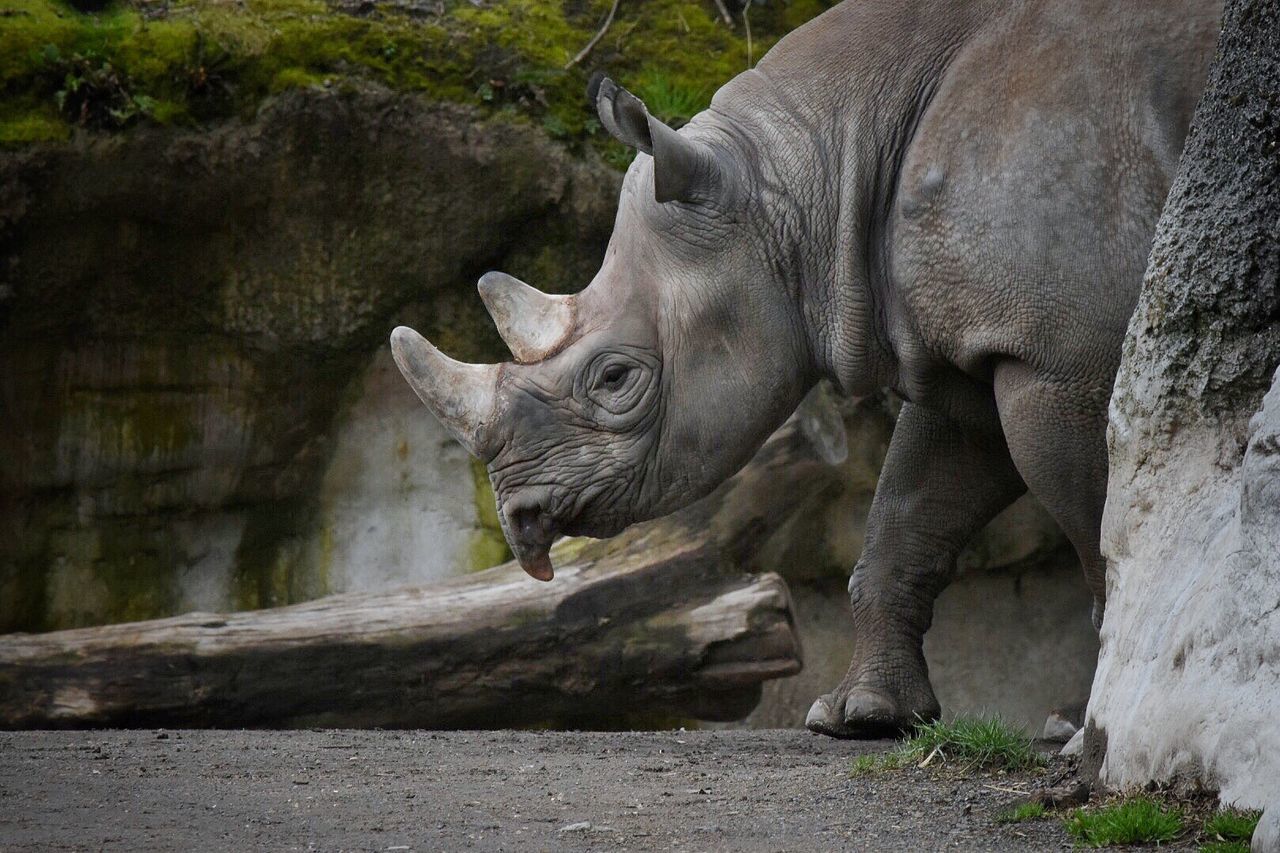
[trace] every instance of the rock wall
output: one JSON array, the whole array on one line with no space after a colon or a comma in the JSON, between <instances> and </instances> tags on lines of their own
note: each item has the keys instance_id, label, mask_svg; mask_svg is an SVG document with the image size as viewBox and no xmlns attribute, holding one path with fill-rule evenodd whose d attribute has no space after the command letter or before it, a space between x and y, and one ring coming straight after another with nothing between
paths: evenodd
<instances>
[{"instance_id":1,"label":"rock wall","mask_svg":"<svg viewBox=\"0 0 1280 853\"><path fill-rule=\"evenodd\" d=\"M296 91L270 102L253 121L208 132L153 129L22 148L0 154L0 247L7 262L0 294L0 460L0 631L45 629L147 618L192 609L270 606L392 581L425 580L498 562L504 553L482 482L398 377L384 351L387 331L401 321L423 326L461 358L499 358L502 348L473 292L476 276L495 265L537 276L555 266L561 286L581 281L603 251L619 176L595 156L575 156L529 125L368 87L360 92Z\"/></svg>"},{"instance_id":2,"label":"rock wall","mask_svg":"<svg viewBox=\"0 0 1280 853\"><path fill-rule=\"evenodd\" d=\"M1128 789L1154 782L1217 790L1225 803L1266 808L1273 840L1280 818L1280 482L1280 220L1280 8L1261 0L1229 0L1215 63L1159 226L1140 302L1131 323L1112 403L1110 427L1110 478L1103 536L1108 568L1108 603L1085 737L1085 753L1107 785Z\"/></svg>"},{"instance_id":3,"label":"rock wall","mask_svg":"<svg viewBox=\"0 0 1280 853\"><path fill-rule=\"evenodd\" d=\"M57 0L11 0L0 24L0 631L48 629L161 616L190 609L262 607L390 583L423 581L497 562L505 555L484 483L387 367L385 335L397 323L413 323L459 358L497 359L505 353L474 292L477 275L498 266L550 290L579 288L593 275L611 226L620 174L631 153L604 133L583 95L590 75L603 68L626 79L663 118L678 125L707 105L715 88L750 63L746 27L723 21L712 3L656 0L621 9L608 36L578 58L611 6L610 0L565 4L518 0L495 3L299 0L80 3ZM795 0L752 7L755 55L828 6L827 0Z\"/></svg>"}]
</instances>

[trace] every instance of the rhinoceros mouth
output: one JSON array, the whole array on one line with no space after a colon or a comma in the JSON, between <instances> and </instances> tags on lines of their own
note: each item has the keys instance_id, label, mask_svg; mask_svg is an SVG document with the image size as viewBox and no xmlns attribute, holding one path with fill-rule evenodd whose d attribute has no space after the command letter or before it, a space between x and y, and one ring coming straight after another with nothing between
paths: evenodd
<instances>
[{"instance_id":1,"label":"rhinoceros mouth","mask_svg":"<svg viewBox=\"0 0 1280 853\"><path fill-rule=\"evenodd\" d=\"M521 566L528 575L537 580L546 582L552 580L554 576L554 567L549 556L549 545L538 545L520 549L516 556Z\"/></svg>"},{"instance_id":2,"label":"rhinoceros mouth","mask_svg":"<svg viewBox=\"0 0 1280 853\"><path fill-rule=\"evenodd\" d=\"M554 576L554 569L549 556L550 547L561 533L561 526L539 509L524 509L513 511L509 531L515 535L507 537L514 553L521 566L532 578L542 581L550 581Z\"/></svg>"}]
</instances>

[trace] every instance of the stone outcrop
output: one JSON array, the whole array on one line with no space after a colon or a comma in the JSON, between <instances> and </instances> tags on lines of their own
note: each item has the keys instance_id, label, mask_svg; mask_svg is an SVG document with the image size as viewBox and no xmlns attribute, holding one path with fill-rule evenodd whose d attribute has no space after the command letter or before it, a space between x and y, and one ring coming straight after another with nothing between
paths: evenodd
<instances>
[{"instance_id":1,"label":"stone outcrop","mask_svg":"<svg viewBox=\"0 0 1280 853\"><path fill-rule=\"evenodd\" d=\"M495 264L533 273L551 257L569 285L587 274L607 237L619 176L597 158L574 156L532 126L376 89L352 92L296 91L272 101L253 121L204 132L140 129L124 137L82 136L73 142L20 149L0 156L0 218L7 265L0 311L0 390L7 416L0 422L0 630L53 628L161 616L185 610L267 607L385 581L418 581L491 565L502 558L501 538L480 511L491 504L470 467L387 365L385 336L397 322L418 321L461 357L498 357L501 346L473 292L475 277ZM380 566L372 578L328 575L335 558Z\"/></svg>"},{"instance_id":2,"label":"stone outcrop","mask_svg":"<svg viewBox=\"0 0 1280 853\"><path fill-rule=\"evenodd\" d=\"M1111 470L1103 538L1109 562L1108 599L1098 670L1087 715L1084 751L1106 785L1126 789L1154 782L1217 790L1225 803L1268 809L1263 825L1280 823L1280 493L1280 231L1280 9L1260 0L1228 1L1218 54L1157 233L1143 291L1130 327L1112 403L1109 437Z\"/></svg>"}]
</instances>

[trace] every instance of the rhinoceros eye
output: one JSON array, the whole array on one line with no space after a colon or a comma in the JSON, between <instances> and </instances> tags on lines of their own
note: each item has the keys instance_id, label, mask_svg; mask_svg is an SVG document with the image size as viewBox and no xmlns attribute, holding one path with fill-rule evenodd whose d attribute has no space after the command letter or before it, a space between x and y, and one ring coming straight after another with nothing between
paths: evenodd
<instances>
[{"instance_id":1,"label":"rhinoceros eye","mask_svg":"<svg viewBox=\"0 0 1280 853\"><path fill-rule=\"evenodd\" d=\"M611 428L624 428L634 417L643 416L647 401L656 393L658 360L653 354L633 347L615 346L596 354L575 381L575 393L584 405L591 418Z\"/></svg>"},{"instance_id":2,"label":"rhinoceros eye","mask_svg":"<svg viewBox=\"0 0 1280 853\"><path fill-rule=\"evenodd\" d=\"M631 370L629 366L618 364L611 364L600 375L599 387L605 391L615 392L621 389L625 383Z\"/></svg>"}]
</instances>

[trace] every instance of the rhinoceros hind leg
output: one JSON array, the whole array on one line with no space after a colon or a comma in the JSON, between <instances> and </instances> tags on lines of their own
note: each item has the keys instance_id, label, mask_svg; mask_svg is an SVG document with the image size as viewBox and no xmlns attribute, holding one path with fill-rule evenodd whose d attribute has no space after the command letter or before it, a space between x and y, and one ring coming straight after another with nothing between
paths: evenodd
<instances>
[{"instance_id":1,"label":"rhinoceros hind leg","mask_svg":"<svg viewBox=\"0 0 1280 853\"><path fill-rule=\"evenodd\" d=\"M1010 452L1025 482L1074 545L1093 596L1092 618L1095 628L1101 629L1106 600L1106 563L1099 547L1108 478L1106 438L1107 410L1115 367L1103 375L1092 376L1084 369L1068 370L1069 379L1043 375L1022 362L1007 362L996 368L994 386L1000 415Z\"/></svg>"}]
</instances>

